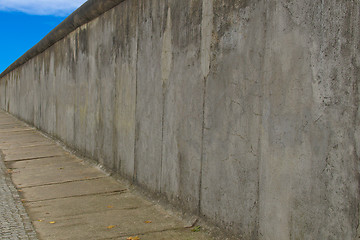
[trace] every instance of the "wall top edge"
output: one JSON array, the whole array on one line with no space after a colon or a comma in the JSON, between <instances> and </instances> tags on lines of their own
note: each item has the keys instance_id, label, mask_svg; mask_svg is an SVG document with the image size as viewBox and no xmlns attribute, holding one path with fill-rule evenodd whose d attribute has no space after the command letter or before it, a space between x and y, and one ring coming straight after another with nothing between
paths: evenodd
<instances>
[{"instance_id":1,"label":"wall top edge","mask_svg":"<svg viewBox=\"0 0 360 240\"><path fill-rule=\"evenodd\" d=\"M34 46L19 58L0 74L0 78L2 78L6 75L12 71L46 50L57 42L64 38L69 34L79 27L87 23L101 15L119 4L126 0L89 0L76 10L48 34Z\"/></svg>"}]
</instances>

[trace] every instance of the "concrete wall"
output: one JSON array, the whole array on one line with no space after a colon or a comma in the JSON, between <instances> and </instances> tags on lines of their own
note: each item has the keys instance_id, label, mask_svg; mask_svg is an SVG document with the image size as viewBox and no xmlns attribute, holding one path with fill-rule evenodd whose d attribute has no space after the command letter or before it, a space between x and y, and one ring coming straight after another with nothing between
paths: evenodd
<instances>
[{"instance_id":1,"label":"concrete wall","mask_svg":"<svg viewBox=\"0 0 360 240\"><path fill-rule=\"evenodd\" d=\"M359 102L360 52L360 3L356 1L344 1L230 0L127 0L72 32L49 48L3 76L0 82L0 103L2 108L59 138L69 145L114 171L155 193L159 193L186 210L199 215L244 239L356 239L359 220L359 157L360 153Z\"/></svg>"}]
</instances>

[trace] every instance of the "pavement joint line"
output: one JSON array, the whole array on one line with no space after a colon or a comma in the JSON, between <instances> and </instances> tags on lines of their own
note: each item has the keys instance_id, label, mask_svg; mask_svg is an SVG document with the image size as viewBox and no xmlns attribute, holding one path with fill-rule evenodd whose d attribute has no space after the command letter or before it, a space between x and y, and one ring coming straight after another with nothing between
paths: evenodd
<instances>
[{"instance_id":1,"label":"pavement joint line","mask_svg":"<svg viewBox=\"0 0 360 240\"><path fill-rule=\"evenodd\" d=\"M36 130L35 129L27 128L25 129L21 129L14 131L1 131L0 129L0 134L3 133L14 133L28 131L32 131L36 132Z\"/></svg>"},{"instance_id":2,"label":"pavement joint line","mask_svg":"<svg viewBox=\"0 0 360 240\"><path fill-rule=\"evenodd\" d=\"M105 209L107 208L100 210L102 211L96 211L83 213L79 214L71 215L53 216L51 216L51 218L55 220L56 219L62 219L70 217L75 217L79 218L84 216L91 215L99 213L108 212L118 212L132 210L144 209L142 210L149 208L156 206L157 205L152 204L150 205L148 205L136 207L131 207L119 209ZM37 220L33 220L32 222L37 222ZM44 217L49 217L45 215Z\"/></svg>"},{"instance_id":3,"label":"pavement joint line","mask_svg":"<svg viewBox=\"0 0 360 240\"><path fill-rule=\"evenodd\" d=\"M135 233L123 234L109 238L102 238L97 240L108 240L117 238L121 238L131 236L140 236L148 234L156 233L160 233L170 231L174 231L178 230L189 229L185 227L175 227L177 228L172 228L166 229L155 231L149 231L141 233Z\"/></svg>"},{"instance_id":4,"label":"pavement joint line","mask_svg":"<svg viewBox=\"0 0 360 240\"><path fill-rule=\"evenodd\" d=\"M36 157L30 158L18 159L10 160L6 160L6 159L5 157L5 161L6 163L13 162L18 162L31 160L35 160L47 158L51 158L63 156L67 156L65 155L52 155L50 156Z\"/></svg>"},{"instance_id":5,"label":"pavement joint line","mask_svg":"<svg viewBox=\"0 0 360 240\"><path fill-rule=\"evenodd\" d=\"M106 194L113 193L120 193L120 194L128 192L129 189L126 188L126 189L111 191L96 193L84 194L71 196L61 197L45 199L37 200L24 200L24 203L31 203L47 201L54 200L62 199L75 198L89 196L93 196Z\"/></svg>"},{"instance_id":6,"label":"pavement joint line","mask_svg":"<svg viewBox=\"0 0 360 240\"><path fill-rule=\"evenodd\" d=\"M32 166L27 166L17 167L19 166L14 167L11 165L15 162L8 162L4 164L8 167L6 168L14 170L24 171L24 169L27 169L34 170L38 169L38 167ZM45 166L50 168L54 166L55 165L59 164L59 168L62 167L67 167L67 164L70 164L68 165L75 163L79 164L83 164L84 163L80 160L72 160L74 161L64 162L53 163L45 164L47 165ZM42 159L35 159L33 160L29 160L31 161L44 160ZM66 165L62 165L62 163L64 164ZM63 160L62 158L61 162ZM109 176L111 176L110 174Z\"/></svg>"},{"instance_id":7,"label":"pavement joint line","mask_svg":"<svg viewBox=\"0 0 360 240\"><path fill-rule=\"evenodd\" d=\"M84 195L85 198L87 196L93 196L91 195L95 196L100 195L98 196L102 195L107 196L118 195L119 193L122 194L131 193L130 191L126 191L129 189L124 189L126 190L111 192L107 192L103 193L93 194ZM25 201L25 203L30 203L30 204L34 203L38 203L50 201L59 200L56 198L52 198L54 199L45 200L29 201ZM59 199L65 199L74 197L78 197L76 196L72 196L68 197L64 197ZM82 197L83 197L83 196L79 196ZM151 205L153 205L152 203Z\"/></svg>"},{"instance_id":8,"label":"pavement joint line","mask_svg":"<svg viewBox=\"0 0 360 240\"><path fill-rule=\"evenodd\" d=\"M28 136L32 135L35 136L39 136L39 137L41 136L39 132L35 130L28 131L24 130L20 130L22 131L15 131L7 132L7 134L12 134L17 136L20 135ZM1 139L3 138L2 136ZM5 131L4 133L6 133Z\"/></svg>"},{"instance_id":9,"label":"pavement joint line","mask_svg":"<svg viewBox=\"0 0 360 240\"><path fill-rule=\"evenodd\" d=\"M37 131L33 130L31 131L17 131L5 133L4 132L2 133L0 131L0 135L2 134L4 135L6 134L7 136L0 136L1 141L2 140L14 139L19 136L20 137L40 137L39 133Z\"/></svg>"},{"instance_id":10,"label":"pavement joint line","mask_svg":"<svg viewBox=\"0 0 360 240\"><path fill-rule=\"evenodd\" d=\"M29 128L24 128L26 129L18 129L14 131L4 131L0 130L0 134L5 133L5 134L12 133L25 132L29 132L33 131L31 132L37 132L33 129Z\"/></svg>"},{"instance_id":11,"label":"pavement joint line","mask_svg":"<svg viewBox=\"0 0 360 240\"><path fill-rule=\"evenodd\" d=\"M4 150L19 149L19 148L23 149L25 148L36 147L51 146L55 144L52 143L49 143L45 144L33 145L23 146L19 146L8 148L4 147L0 149Z\"/></svg>"},{"instance_id":12,"label":"pavement joint line","mask_svg":"<svg viewBox=\"0 0 360 240\"><path fill-rule=\"evenodd\" d=\"M31 140L24 142L26 143L21 142L17 142L19 141L15 139L17 138L13 138L17 141L15 142L8 141L10 140L8 139L2 140L0 137L0 143L3 144L19 144L17 145L21 146L21 144L38 143L40 142L40 141L39 139ZM40 140L42 141L44 141L44 139Z\"/></svg>"},{"instance_id":13,"label":"pavement joint line","mask_svg":"<svg viewBox=\"0 0 360 240\"><path fill-rule=\"evenodd\" d=\"M22 189L26 189L45 186L57 185L69 183L76 182L86 181L91 180L95 180L104 178L109 177L105 175L105 176L89 178L84 179L72 180L60 182L48 183L47 184L35 185L30 186L20 187Z\"/></svg>"},{"instance_id":14,"label":"pavement joint line","mask_svg":"<svg viewBox=\"0 0 360 240\"><path fill-rule=\"evenodd\" d=\"M43 141L45 142L39 142L39 144L35 144L35 143L32 145L15 146L12 148L26 148L40 146L45 146L49 145L50 147L51 145L58 146L54 143L48 142ZM4 149L3 147L2 149Z\"/></svg>"},{"instance_id":15,"label":"pavement joint line","mask_svg":"<svg viewBox=\"0 0 360 240\"><path fill-rule=\"evenodd\" d=\"M67 164L69 164L69 165L74 163L77 164L81 164L82 166L83 162L80 160L76 160L70 159L73 161L66 162L68 161L60 162L60 160L56 163L52 163L46 164L46 167L50 167L49 168L53 167L53 166L58 164L60 169L60 167L67 167ZM34 170L38 169L38 167L32 166L25 166L19 167L17 166L13 167L12 164L18 162L8 162L4 164L6 165L8 169L24 171L24 169L27 169ZM35 159L33 160L29 160L32 161L39 161L44 159ZM66 159L61 159L61 161L65 160ZM111 176L110 174L109 176ZM49 160L50 162L50 159ZM62 165L63 164L65 165Z\"/></svg>"}]
</instances>

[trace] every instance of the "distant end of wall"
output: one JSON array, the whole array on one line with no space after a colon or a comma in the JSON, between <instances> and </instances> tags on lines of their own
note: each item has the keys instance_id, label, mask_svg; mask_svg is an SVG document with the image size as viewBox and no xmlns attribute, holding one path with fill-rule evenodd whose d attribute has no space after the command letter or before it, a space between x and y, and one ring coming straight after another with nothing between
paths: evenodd
<instances>
[{"instance_id":1,"label":"distant end of wall","mask_svg":"<svg viewBox=\"0 0 360 240\"><path fill-rule=\"evenodd\" d=\"M100 1L96 0L89 0L75 11L54 29L42 39L42 40L29 50L12 64L3 72L0 74L0 78L4 77L7 74L25 63L34 57L43 52L57 42L65 37L77 28L89 22L124 1L125 0L104 0Z\"/></svg>"}]
</instances>

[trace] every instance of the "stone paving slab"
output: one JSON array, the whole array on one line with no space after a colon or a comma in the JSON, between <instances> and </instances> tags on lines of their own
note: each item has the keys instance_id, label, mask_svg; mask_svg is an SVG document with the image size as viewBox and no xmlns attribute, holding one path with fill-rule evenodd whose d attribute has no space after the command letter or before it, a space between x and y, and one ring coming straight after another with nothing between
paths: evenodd
<instances>
[{"instance_id":1,"label":"stone paving slab","mask_svg":"<svg viewBox=\"0 0 360 240\"><path fill-rule=\"evenodd\" d=\"M14 155L23 155L27 154L29 155L33 155L40 152L50 152L55 153L64 154L64 149L59 146L57 146L53 144L48 144L46 145L33 145L16 149L16 152L13 151L15 150L7 149L3 150L4 155L5 153L6 158L8 158Z\"/></svg>"},{"instance_id":2,"label":"stone paving slab","mask_svg":"<svg viewBox=\"0 0 360 240\"><path fill-rule=\"evenodd\" d=\"M43 137L42 134L41 134L34 129L21 131L14 131L16 132L8 131L4 131L4 128L3 131L0 137L0 140L3 142L7 141L20 140L17 138L22 137L27 138L32 137L30 138L39 137Z\"/></svg>"},{"instance_id":3,"label":"stone paving slab","mask_svg":"<svg viewBox=\"0 0 360 240\"><path fill-rule=\"evenodd\" d=\"M13 145L20 147L32 145L40 143L48 142L50 140L48 140L42 136L28 136L21 135L14 137L10 137L10 136L3 139L0 139L0 149L5 149L9 147L10 146L15 146Z\"/></svg>"},{"instance_id":4,"label":"stone paving slab","mask_svg":"<svg viewBox=\"0 0 360 240\"><path fill-rule=\"evenodd\" d=\"M10 149L19 149L27 147L39 146L44 145L52 145L53 143L48 140L39 140L41 141L26 142L20 143L14 142L16 143L7 142L1 143L1 149L5 150Z\"/></svg>"},{"instance_id":5,"label":"stone paving slab","mask_svg":"<svg viewBox=\"0 0 360 240\"><path fill-rule=\"evenodd\" d=\"M13 169L21 169L25 168L30 170L34 168L39 170L39 166L41 166L45 169L53 167L71 167L72 164L85 164L83 160L69 156L58 156L54 157L36 159L19 161L8 162L7 164L8 168Z\"/></svg>"},{"instance_id":6,"label":"stone paving slab","mask_svg":"<svg viewBox=\"0 0 360 240\"><path fill-rule=\"evenodd\" d=\"M57 165L49 165L45 168L37 168L31 167L32 165L28 164L29 168L21 169L17 169L12 172L12 179L16 186L21 186L22 188L29 187L40 186L46 184L50 185L50 184L70 182L83 180L88 179L100 178L105 177L104 174L97 169L93 167L87 166L79 162L72 163ZM53 175L49 175L49 171L53 171ZM22 174L22 171L26 171L27 174Z\"/></svg>"},{"instance_id":7,"label":"stone paving slab","mask_svg":"<svg viewBox=\"0 0 360 240\"><path fill-rule=\"evenodd\" d=\"M6 133L14 133L18 132L31 131L33 132L34 130L33 128L27 127L23 127L17 126L19 127L13 126L15 127L7 128L0 128L0 132L1 134Z\"/></svg>"},{"instance_id":8,"label":"stone paving slab","mask_svg":"<svg viewBox=\"0 0 360 240\"><path fill-rule=\"evenodd\" d=\"M5 149L4 148L3 153L5 156L5 162L10 161L17 161L27 159L40 158L56 156L68 155L68 153L64 151L61 147L57 146L54 144L50 145L46 145L34 146L25 147L14 149Z\"/></svg>"},{"instance_id":9,"label":"stone paving slab","mask_svg":"<svg viewBox=\"0 0 360 240\"><path fill-rule=\"evenodd\" d=\"M111 177L105 177L97 179L85 179L80 181L76 181L63 183L54 184L52 180L49 184L33 187L26 187L24 188L20 185L16 186L22 189L22 193L23 199L30 202L37 201L41 201L61 198L76 197L89 195L94 194L99 194L115 192L122 192L127 190L126 186L120 184Z\"/></svg>"},{"instance_id":10,"label":"stone paving slab","mask_svg":"<svg viewBox=\"0 0 360 240\"><path fill-rule=\"evenodd\" d=\"M65 198L43 201L27 203L26 204L29 208L30 214L36 219L42 219L50 216L54 218L82 215L87 213L89 214L117 210L122 210L129 209L127 210L142 208L151 206L155 205L129 192L123 193L112 193L92 195L85 196L72 198Z\"/></svg>"},{"instance_id":11,"label":"stone paving slab","mask_svg":"<svg viewBox=\"0 0 360 240\"><path fill-rule=\"evenodd\" d=\"M46 217L40 222L34 222L36 229L39 229L40 235L44 239L72 239L73 235L82 237L76 239L90 239L113 238L137 235L140 233L155 232L153 231L161 232L178 228L183 228L183 223L155 206L134 209L114 210L103 211L95 213L61 217ZM53 221L57 224L48 224ZM109 226L114 226L110 229L108 229ZM151 223L146 223L146 221L151 221ZM44 235L40 233L44 231Z\"/></svg>"},{"instance_id":12,"label":"stone paving slab","mask_svg":"<svg viewBox=\"0 0 360 240\"><path fill-rule=\"evenodd\" d=\"M5 112L0 111L0 149L4 151L4 162L19 192L19 199L21 198L40 239L53 239L57 240L64 239L88 240L95 239L116 239L125 240L131 236L138 236L142 240L158 239L199 240L212 239L205 231L195 232L185 226L190 224L170 212L166 211L156 203L145 199L140 195L129 190L126 184L112 178L98 168L64 150L59 144L36 131L30 129L24 124ZM16 223L21 226L21 221Z\"/></svg>"},{"instance_id":13,"label":"stone paving slab","mask_svg":"<svg viewBox=\"0 0 360 240\"><path fill-rule=\"evenodd\" d=\"M29 127L25 124L21 124L11 123L9 124L0 124L0 130L3 130L8 131L15 128L24 129L28 129Z\"/></svg>"},{"instance_id":14,"label":"stone paving slab","mask_svg":"<svg viewBox=\"0 0 360 240\"><path fill-rule=\"evenodd\" d=\"M34 138L39 137L44 138L44 135L39 132L34 128L32 128L29 130L28 128L24 128L24 131L17 131L11 132L13 131L6 131L5 129L1 130L3 131L0 137L0 139L3 143L5 141L3 140L12 141L17 140L24 141L21 139L19 139L20 136L26 138ZM10 127L12 125L6 125ZM28 141L28 139L25 140Z\"/></svg>"}]
</instances>

